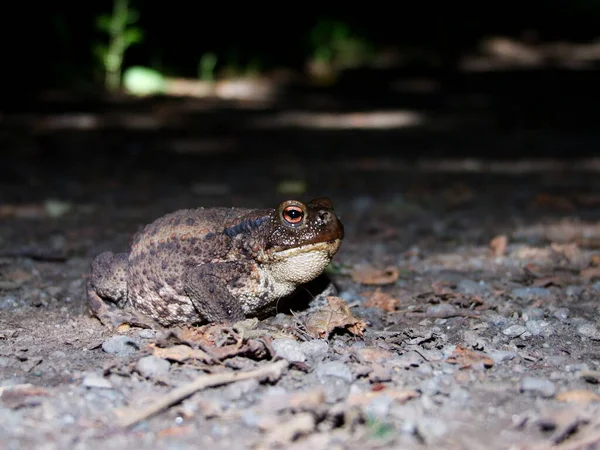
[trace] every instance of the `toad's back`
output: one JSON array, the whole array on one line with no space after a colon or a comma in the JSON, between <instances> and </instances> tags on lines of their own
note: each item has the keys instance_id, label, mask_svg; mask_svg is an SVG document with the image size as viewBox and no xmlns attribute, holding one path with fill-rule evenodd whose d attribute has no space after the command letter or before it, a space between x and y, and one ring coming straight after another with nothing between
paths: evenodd
<instances>
[{"instance_id":1,"label":"toad's back","mask_svg":"<svg viewBox=\"0 0 600 450\"><path fill-rule=\"evenodd\" d=\"M206 263L223 261L232 258L232 239L224 231L250 210L235 208L215 208L207 209L196 209L180 210L162 217L147 226L133 238L128 263L128 299L133 306L153 316L176 316L181 318L198 316L184 291L185 285L184 273L187 267Z\"/></svg>"}]
</instances>

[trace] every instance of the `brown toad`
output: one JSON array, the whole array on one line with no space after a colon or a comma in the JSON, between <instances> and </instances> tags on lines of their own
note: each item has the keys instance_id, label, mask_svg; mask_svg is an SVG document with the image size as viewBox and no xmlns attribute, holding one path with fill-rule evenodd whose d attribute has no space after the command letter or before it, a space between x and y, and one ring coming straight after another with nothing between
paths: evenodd
<instances>
[{"instance_id":1,"label":"brown toad","mask_svg":"<svg viewBox=\"0 0 600 450\"><path fill-rule=\"evenodd\" d=\"M273 309L278 300L290 294L300 285L311 281L322 273L340 247L344 234L343 226L334 212L332 202L327 198L317 198L306 204L293 200L283 202L275 209L203 208L176 211L160 218L148 225L133 238L130 252L114 254L106 251L97 256L92 264L87 290L90 312L108 327L116 327L123 323L148 326L143 316L149 317L165 327L184 323L229 322L260 315ZM130 312L122 311L125 305Z\"/></svg>"}]
</instances>

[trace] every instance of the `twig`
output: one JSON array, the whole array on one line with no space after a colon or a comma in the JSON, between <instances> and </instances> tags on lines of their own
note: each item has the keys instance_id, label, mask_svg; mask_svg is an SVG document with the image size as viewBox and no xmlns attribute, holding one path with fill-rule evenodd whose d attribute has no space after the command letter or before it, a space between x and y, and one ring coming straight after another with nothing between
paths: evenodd
<instances>
[{"instance_id":1,"label":"twig","mask_svg":"<svg viewBox=\"0 0 600 450\"><path fill-rule=\"evenodd\" d=\"M178 387L144 408L134 407L126 407L115 410L115 414L119 417L119 425L123 427L128 427L133 425L156 414L181 401L198 391L207 388L232 383L237 381L255 378L275 380L281 377L283 370L287 368L289 364L287 360L281 360L253 370L245 372L235 372L206 375L201 376L189 383Z\"/></svg>"}]
</instances>

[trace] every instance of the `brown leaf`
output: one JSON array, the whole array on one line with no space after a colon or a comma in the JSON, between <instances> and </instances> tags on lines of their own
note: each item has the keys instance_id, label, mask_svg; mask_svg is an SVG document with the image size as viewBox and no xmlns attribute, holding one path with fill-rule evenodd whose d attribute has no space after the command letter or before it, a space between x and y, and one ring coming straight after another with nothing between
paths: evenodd
<instances>
[{"instance_id":1,"label":"brown leaf","mask_svg":"<svg viewBox=\"0 0 600 450\"><path fill-rule=\"evenodd\" d=\"M365 301L364 306L371 308L377 308L381 309L386 312L391 312L395 311L399 303L399 299L395 298L391 295L387 293L381 292L380 288L378 288L373 292L371 292L369 298Z\"/></svg>"},{"instance_id":2,"label":"brown leaf","mask_svg":"<svg viewBox=\"0 0 600 450\"><path fill-rule=\"evenodd\" d=\"M580 277L586 281L591 281L594 279L600 279L600 267L590 267L583 269L580 272Z\"/></svg>"},{"instance_id":3,"label":"brown leaf","mask_svg":"<svg viewBox=\"0 0 600 450\"><path fill-rule=\"evenodd\" d=\"M583 389L577 389L558 393L555 398L559 401L568 402L584 403L588 403L594 401L600 401L600 395L592 391L587 390Z\"/></svg>"},{"instance_id":4,"label":"brown leaf","mask_svg":"<svg viewBox=\"0 0 600 450\"><path fill-rule=\"evenodd\" d=\"M461 369L469 368L481 364L486 368L491 368L494 364L493 360L485 353L473 350L457 345L452 354L445 361L450 364L459 364Z\"/></svg>"},{"instance_id":5,"label":"brown leaf","mask_svg":"<svg viewBox=\"0 0 600 450\"><path fill-rule=\"evenodd\" d=\"M316 338L326 338L336 329L345 329L355 335L362 337L366 326L365 322L357 318L351 313L350 309L344 300L338 297L328 295L327 299L329 303L328 307L321 308L309 317L306 323L306 328L309 334Z\"/></svg>"},{"instance_id":6,"label":"brown leaf","mask_svg":"<svg viewBox=\"0 0 600 450\"><path fill-rule=\"evenodd\" d=\"M600 255L596 254L591 256L590 264L597 267L600 266Z\"/></svg>"},{"instance_id":7,"label":"brown leaf","mask_svg":"<svg viewBox=\"0 0 600 450\"><path fill-rule=\"evenodd\" d=\"M508 239L506 235L498 235L491 240L489 244L490 249L493 256L500 257L505 255L508 242Z\"/></svg>"},{"instance_id":8,"label":"brown leaf","mask_svg":"<svg viewBox=\"0 0 600 450\"><path fill-rule=\"evenodd\" d=\"M150 344L150 348L152 349L153 355L163 359L167 359L172 361L181 362L192 359L200 360L207 363L212 361L211 356L199 349L193 349L185 345L177 345L167 348L156 347L154 344Z\"/></svg>"},{"instance_id":9,"label":"brown leaf","mask_svg":"<svg viewBox=\"0 0 600 450\"><path fill-rule=\"evenodd\" d=\"M399 279L400 272L396 267L390 266L382 270L376 268L371 266L358 266L352 273L352 278L354 282L366 285L385 285L394 283Z\"/></svg>"}]
</instances>

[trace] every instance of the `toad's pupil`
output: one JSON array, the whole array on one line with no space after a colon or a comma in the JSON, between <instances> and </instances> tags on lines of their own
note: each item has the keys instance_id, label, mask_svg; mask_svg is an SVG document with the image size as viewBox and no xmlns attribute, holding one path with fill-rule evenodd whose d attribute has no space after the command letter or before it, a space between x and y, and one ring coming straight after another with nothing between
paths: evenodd
<instances>
[{"instance_id":1,"label":"toad's pupil","mask_svg":"<svg viewBox=\"0 0 600 450\"><path fill-rule=\"evenodd\" d=\"M292 220L296 220L300 218L302 216L302 212L298 210L294 209L291 209L285 212L288 218Z\"/></svg>"}]
</instances>

